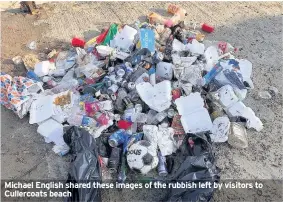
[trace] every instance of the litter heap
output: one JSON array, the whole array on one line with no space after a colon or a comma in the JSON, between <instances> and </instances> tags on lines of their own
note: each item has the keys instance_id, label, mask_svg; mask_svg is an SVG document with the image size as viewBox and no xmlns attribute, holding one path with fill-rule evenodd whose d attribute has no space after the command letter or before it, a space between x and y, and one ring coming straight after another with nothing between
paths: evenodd
<instances>
[{"instance_id":1,"label":"litter heap","mask_svg":"<svg viewBox=\"0 0 283 202\"><path fill-rule=\"evenodd\" d=\"M94 149L99 155L93 157L100 165L97 171L102 170L102 179L109 179L106 173L116 174L114 179L124 183L128 173L137 171L145 175L158 169L158 175L164 178L193 180L193 172L209 172L205 179L215 181L219 176L210 147L210 142L227 142L234 147L243 148L248 147L246 128L252 128L259 131L263 128L263 124L253 111L242 102L253 85L251 79L252 63L245 59L237 59L233 54L237 51L231 44L221 41L207 41L199 28L207 32L213 32L214 28L206 24L190 24L183 21L187 11L171 3L168 7L168 12L173 14L172 19L166 19L155 13L148 14L149 22L136 22L132 25L124 25L112 24L99 35L87 42L78 38L72 38L72 49L65 51L54 50L48 54L48 60L40 61L28 55L23 62L20 58L13 58L16 64L24 63L28 69L27 77L12 77L6 74L1 73L1 104L14 111L21 118L29 112L30 116L29 124L39 124L37 132L43 136L47 142L55 142L53 150L60 155L66 155L71 148L72 154L84 153L85 155ZM183 144L190 151L183 164L176 168L173 155L179 153ZM167 200L192 199L188 189L186 195L184 192L172 193ZM87 148L83 151L74 148L80 144ZM64 130L67 125L72 126L67 131L64 138ZM203 159L203 164L199 165L199 157ZM204 199L210 200L209 193ZM78 145L71 141L81 141ZM81 162L73 166L83 166ZM94 138L98 146L93 145ZM199 171L192 169L196 165ZM87 141L88 146L82 141ZM83 162L91 165L91 162ZM194 197L200 197L197 193Z\"/></svg>"}]
</instances>

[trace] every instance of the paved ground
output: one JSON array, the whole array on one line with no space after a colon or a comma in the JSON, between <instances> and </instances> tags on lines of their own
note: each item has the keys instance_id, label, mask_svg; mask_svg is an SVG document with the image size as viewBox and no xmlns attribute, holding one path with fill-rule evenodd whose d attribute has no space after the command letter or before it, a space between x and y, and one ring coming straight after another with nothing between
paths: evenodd
<instances>
[{"instance_id":1,"label":"paved ground","mask_svg":"<svg viewBox=\"0 0 283 202\"><path fill-rule=\"evenodd\" d=\"M183 2L178 4L184 7L188 12L187 20L210 23L216 26L215 33L206 36L210 39L225 40L240 48L239 57L249 59L253 64L253 79L255 88L244 102L252 108L264 123L265 129L259 133L248 129L249 148L242 150L232 148L227 144L216 145L217 164L222 170L222 179L282 179L282 80L282 4L278 3L251 2L245 3L229 2ZM23 56L31 51L25 47L27 43L33 40L37 41L39 48L35 52L46 52L54 48L68 47L72 36L84 37L87 39L98 34L100 30L111 22L124 23L132 23L135 19L144 20L144 15L153 10L166 16L164 9L166 4L162 2L115 2L111 3L105 2L69 3L56 3L42 4L41 16L30 16L16 13L18 10L11 7L8 11L1 12L1 34L2 38L1 61L2 71L15 75L23 74L24 70L14 68L11 62L11 58L17 55ZM61 158L53 154L52 146L45 143L42 137L36 133L36 125L29 125L27 117L21 120L11 112L1 107L1 138L2 178L47 179L54 178L65 179L68 165L68 157ZM129 201L133 196L137 200L152 199L140 194L136 196L134 192L125 191L127 195L117 195L111 194L105 197L105 201ZM258 99L257 95L258 91L267 89L270 85L278 88L280 93L270 100ZM237 197L240 201L246 199L244 194ZM222 195L217 193L216 199Z\"/></svg>"}]
</instances>

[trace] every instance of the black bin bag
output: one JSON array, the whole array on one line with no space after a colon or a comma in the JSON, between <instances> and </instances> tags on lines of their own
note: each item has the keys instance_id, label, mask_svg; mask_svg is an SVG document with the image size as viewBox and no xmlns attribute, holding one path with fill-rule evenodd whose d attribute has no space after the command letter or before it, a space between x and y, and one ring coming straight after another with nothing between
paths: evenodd
<instances>
[{"instance_id":1,"label":"black bin bag","mask_svg":"<svg viewBox=\"0 0 283 202\"><path fill-rule=\"evenodd\" d=\"M68 144L70 148L70 152L72 156L72 160L70 168L68 175L67 183L91 183L91 188L71 188L67 189L72 193L72 196L64 200L70 202L73 201L87 202L94 201L101 201L101 194L100 189L93 188L92 183L97 182L101 183L101 170L98 157L98 149L95 140L85 129L76 127L71 127L64 133L64 141Z\"/></svg>"},{"instance_id":2,"label":"black bin bag","mask_svg":"<svg viewBox=\"0 0 283 202\"><path fill-rule=\"evenodd\" d=\"M214 190L213 187L213 183L219 182L220 178L220 169L215 166L215 161L211 145L208 140L208 135L204 133L199 134L187 134L182 146L183 152L187 154L185 159L175 173L171 177L168 183L191 183L191 186L194 182L198 187L184 188L172 188L168 194L167 201L174 202L199 202L210 201L213 195ZM198 183L210 183L212 184L211 188L200 188Z\"/></svg>"}]
</instances>

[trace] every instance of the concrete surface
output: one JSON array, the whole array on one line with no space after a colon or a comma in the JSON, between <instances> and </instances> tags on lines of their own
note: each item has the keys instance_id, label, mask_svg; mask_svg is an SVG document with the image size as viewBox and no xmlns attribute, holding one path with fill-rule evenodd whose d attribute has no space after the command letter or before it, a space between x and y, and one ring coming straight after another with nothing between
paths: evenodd
<instances>
[{"instance_id":1,"label":"concrete surface","mask_svg":"<svg viewBox=\"0 0 283 202\"><path fill-rule=\"evenodd\" d=\"M214 145L217 158L217 164L222 170L222 179L282 179L282 55L282 3L250 2L181 2L176 4L183 6L188 12L186 19L201 22L205 22L215 25L215 33L206 35L208 39L228 41L240 49L238 57L250 60L253 64L253 81L256 88L248 94L245 104L251 107L264 123L264 129L260 132L248 130L249 147L242 150L230 147L227 143ZM2 70L13 75L24 74L24 70L15 69L11 62L11 58L17 55L24 55L32 51L25 47L28 42L32 40L37 41L39 48L35 52L47 52L53 48L63 48L68 46L72 37L76 36L90 38L98 34L102 28L112 22L123 23L132 23L135 19L144 20L146 15L151 11L159 12L165 16L170 16L165 12L166 2L160 2L80 2L72 3L50 3L41 5L41 14L37 16L29 16L9 11L1 12L1 27L2 45L1 62ZM2 179L20 178L29 179L48 179L52 178L65 179L68 166L68 157L61 158L55 155L50 144L46 144L41 136L36 133L36 125L28 125L28 116L21 120L10 111L1 107L1 137ZM121 195L114 192L105 194L104 201L130 201L132 197L136 201L151 200L153 196L144 191L139 193L123 190ZM266 90L270 86L274 86L279 89L279 94L270 100L259 99L257 95L259 91ZM226 201L230 198L217 193L215 198L223 196L222 201ZM246 200L246 195L237 196L240 201ZM157 197L160 192L154 192Z\"/></svg>"}]
</instances>

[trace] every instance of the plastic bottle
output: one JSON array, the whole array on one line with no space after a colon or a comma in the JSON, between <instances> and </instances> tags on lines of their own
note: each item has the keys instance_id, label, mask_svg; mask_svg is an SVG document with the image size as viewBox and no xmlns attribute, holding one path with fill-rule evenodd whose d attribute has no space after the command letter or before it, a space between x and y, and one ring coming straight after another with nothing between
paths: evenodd
<instances>
[{"instance_id":1,"label":"plastic bottle","mask_svg":"<svg viewBox=\"0 0 283 202\"><path fill-rule=\"evenodd\" d=\"M219 64L221 63L217 63L203 78L203 82L202 85L206 85L207 84L214 78L215 78L215 76L223 70L223 67Z\"/></svg>"},{"instance_id":2,"label":"plastic bottle","mask_svg":"<svg viewBox=\"0 0 283 202\"><path fill-rule=\"evenodd\" d=\"M40 81L40 78L33 72L35 71L29 70L26 75L27 75L27 77L36 81Z\"/></svg>"},{"instance_id":3,"label":"plastic bottle","mask_svg":"<svg viewBox=\"0 0 283 202\"><path fill-rule=\"evenodd\" d=\"M134 113L132 117L132 121L138 123L145 123L147 120L147 114L143 113Z\"/></svg>"},{"instance_id":4,"label":"plastic bottle","mask_svg":"<svg viewBox=\"0 0 283 202\"><path fill-rule=\"evenodd\" d=\"M166 116L167 118L167 113L163 111L164 112L158 112L160 113L156 114L155 119L159 122L160 122L165 119Z\"/></svg>"},{"instance_id":5,"label":"plastic bottle","mask_svg":"<svg viewBox=\"0 0 283 202\"><path fill-rule=\"evenodd\" d=\"M158 170L159 176L160 176L164 177L168 175L168 172L166 166L166 158L162 156L161 152L158 152L158 160L159 158L158 166Z\"/></svg>"}]
</instances>

